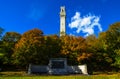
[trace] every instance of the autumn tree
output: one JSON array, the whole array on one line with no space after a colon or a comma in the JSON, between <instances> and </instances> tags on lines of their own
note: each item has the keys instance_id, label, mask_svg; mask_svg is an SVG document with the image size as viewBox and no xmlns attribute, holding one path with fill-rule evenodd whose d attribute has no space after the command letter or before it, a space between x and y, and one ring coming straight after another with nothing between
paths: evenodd
<instances>
[{"instance_id":1,"label":"autumn tree","mask_svg":"<svg viewBox=\"0 0 120 79\"><path fill-rule=\"evenodd\" d=\"M72 65L79 64L80 64L82 60L89 58L91 55L91 53L89 52L87 52L86 48L87 50L87 44L85 43L85 39L81 37L69 36L64 36L62 37L61 38L61 42L62 46L61 50L61 54L68 59L68 64Z\"/></svg>"},{"instance_id":2,"label":"autumn tree","mask_svg":"<svg viewBox=\"0 0 120 79\"><path fill-rule=\"evenodd\" d=\"M13 56L15 60L14 62L18 64L24 65L28 65L29 63L38 64L44 64L45 62L44 54L45 55L43 51L44 47L44 41L43 32L40 30L35 28L35 29L30 30L24 33L21 38L19 42L15 45L15 48Z\"/></svg>"}]
</instances>

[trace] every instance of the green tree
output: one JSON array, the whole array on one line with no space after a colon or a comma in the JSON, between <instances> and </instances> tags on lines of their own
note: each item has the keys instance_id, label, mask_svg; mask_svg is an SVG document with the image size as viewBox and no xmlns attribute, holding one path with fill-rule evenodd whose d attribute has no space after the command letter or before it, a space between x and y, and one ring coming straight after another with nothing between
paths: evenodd
<instances>
[{"instance_id":1,"label":"green tree","mask_svg":"<svg viewBox=\"0 0 120 79\"><path fill-rule=\"evenodd\" d=\"M99 34L98 38L97 39L95 35L91 35L87 37L86 36L86 41L90 52L92 53L92 57L88 60L85 60L89 63L91 63L91 64L94 69L95 71L95 69L98 70L105 70L109 69L111 62L112 64L112 60L109 55L109 54L106 49L107 49L107 46L105 42L106 34L106 32L103 32Z\"/></svg>"},{"instance_id":2,"label":"green tree","mask_svg":"<svg viewBox=\"0 0 120 79\"><path fill-rule=\"evenodd\" d=\"M60 57L60 51L61 47L60 42L61 42L58 36L56 35L50 35L48 36L44 36L45 42L45 48L44 49L46 50L44 50L46 53L45 52L46 56L49 56L47 57L45 58L48 58L48 62L50 58L55 58Z\"/></svg>"},{"instance_id":3,"label":"green tree","mask_svg":"<svg viewBox=\"0 0 120 79\"><path fill-rule=\"evenodd\" d=\"M1 40L4 29L0 27L0 59L3 54L2 51L3 53L2 46L2 42L3 44L2 40Z\"/></svg>"},{"instance_id":4,"label":"green tree","mask_svg":"<svg viewBox=\"0 0 120 79\"><path fill-rule=\"evenodd\" d=\"M19 41L20 37L21 39L21 34L20 34L16 32L6 32L2 39L3 41L8 42L14 42L14 43L18 41Z\"/></svg>"},{"instance_id":5,"label":"green tree","mask_svg":"<svg viewBox=\"0 0 120 79\"><path fill-rule=\"evenodd\" d=\"M20 34L16 32L6 32L4 36L2 38L2 47L3 59L3 63L6 64L12 64L12 57L11 57L14 51L15 43L17 43L21 37L21 34Z\"/></svg>"},{"instance_id":6,"label":"green tree","mask_svg":"<svg viewBox=\"0 0 120 79\"><path fill-rule=\"evenodd\" d=\"M104 32L101 32L98 37L97 39L95 36L91 35L86 38L86 39L88 46L89 49L92 53L92 57L90 59L89 64L90 62L93 67L95 71L96 70L104 71L108 70L113 67L112 65L114 62L114 55L112 54L114 54L111 50L110 52L111 48L110 50L107 40L108 42L107 38L109 38L106 36L110 36L108 34L108 31Z\"/></svg>"},{"instance_id":7,"label":"green tree","mask_svg":"<svg viewBox=\"0 0 120 79\"><path fill-rule=\"evenodd\" d=\"M2 65L3 61L2 63L3 51L3 49L2 46L3 48L2 43L2 39L1 41L3 30L4 32L4 29L0 27L0 64ZM1 66L0 66L0 67L1 67Z\"/></svg>"},{"instance_id":8,"label":"green tree","mask_svg":"<svg viewBox=\"0 0 120 79\"><path fill-rule=\"evenodd\" d=\"M106 37L107 33L105 32L103 32L99 34L98 43L99 43L98 47L101 51L101 53L103 57L102 59L107 62L110 64L108 65L112 64L113 60L112 58L112 54L108 51L108 44L106 42L108 41L106 39L107 35Z\"/></svg>"},{"instance_id":9,"label":"green tree","mask_svg":"<svg viewBox=\"0 0 120 79\"><path fill-rule=\"evenodd\" d=\"M119 52L120 48L120 22L116 22L118 23L115 23L111 25L106 33L106 44L108 45L107 49L109 53L110 55L111 53L111 56L114 61L113 61L115 66L120 68L120 50Z\"/></svg>"},{"instance_id":10,"label":"green tree","mask_svg":"<svg viewBox=\"0 0 120 79\"><path fill-rule=\"evenodd\" d=\"M1 26L0 28L0 39L2 36L2 34L4 30Z\"/></svg>"}]
</instances>

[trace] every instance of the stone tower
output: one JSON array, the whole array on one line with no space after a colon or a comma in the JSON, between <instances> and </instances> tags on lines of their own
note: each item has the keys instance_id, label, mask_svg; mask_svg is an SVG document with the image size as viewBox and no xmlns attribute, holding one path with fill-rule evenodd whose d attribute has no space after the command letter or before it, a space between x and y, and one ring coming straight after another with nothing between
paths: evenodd
<instances>
[{"instance_id":1,"label":"stone tower","mask_svg":"<svg viewBox=\"0 0 120 79\"><path fill-rule=\"evenodd\" d=\"M66 23L66 16L65 7L63 6L61 7L60 16L60 36L65 36L66 32L66 27L65 29Z\"/></svg>"}]
</instances>

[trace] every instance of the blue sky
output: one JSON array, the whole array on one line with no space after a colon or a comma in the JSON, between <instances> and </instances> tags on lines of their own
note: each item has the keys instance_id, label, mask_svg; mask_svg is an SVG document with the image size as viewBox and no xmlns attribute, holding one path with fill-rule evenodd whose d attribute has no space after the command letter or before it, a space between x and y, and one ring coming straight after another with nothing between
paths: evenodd
<instances>
[{"instance_id":1,"label":"blue sky","mask_svg":"<svg viewBox=\"0 0 120 79\"><path fill-rule=\"evenodd\" d=\"M5 30L5 32L17 32L22 34L27 31L34 28L38 28L42 30L43 31L45 35L58 34L59 34L60 25L59 23L60 19L59 14L60 10L60 6L65 6L66 10L67 17L66 20L66 33L70 35L83 36L87 36L91 34L93 34L98 35L100 32L105 31L109 28L109 25L120 21L120 0L0 0L0 27L4 28Z\"/></svg>"}]
</instances>

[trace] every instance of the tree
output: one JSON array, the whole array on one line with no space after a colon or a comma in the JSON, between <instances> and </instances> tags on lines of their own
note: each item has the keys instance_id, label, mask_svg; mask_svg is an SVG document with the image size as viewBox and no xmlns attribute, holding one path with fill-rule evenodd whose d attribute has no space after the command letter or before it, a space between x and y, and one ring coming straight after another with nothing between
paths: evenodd
<instances>
[{"instance_id":1,"label":"tree","mask_svg":"<svg viewBox=\"0 0 120 79\"><path fill-rule=\"evenodd\" d=\"M3 59L3 63L6 64L12 64L12 57L11 57L14 51L15 42L16 43L17 43L21 37L21 34L20 34L16 32L6 32L4 36L2 38L2 47Z\"/></svg>"},{"instance_id":2,"label":"tree","mask_svg":"<svg viewBox=\"0 0 120 79\"><path fill-rule=\"evenodd\" d=\"M0 27L0 64L2 65L3 62L2 61L3 54L2 41L1 41L3 30L4 32L4 29ZM0 67L1 67L1 66L0 65Z\"/></svg>"},{"instance_id":3,"label":"tree","mask_svg":"<svg viewBox=\"0 0 120 79\"><path fill-rule=\"evenodd\" d=\"M3 36L2 40L6 42L15 42L19 41L20 37L21 39L21 34L20 34L16 32L5 32L7 33Z\"/></svg>"},{"instance_id":4,"label":"tree","mask_svg":"<svg viewBox=\"0 0 120 79\"><path fill-rule=\"evenodd\" d=\"M62 48L61 49L61 54L68 59L68 64L73 65L81 64L81 60L82 62L83 60L88 58L92 55L91 54L90 52L87 52L87 45L84 38L80 37L68 36L65 36L61 37L61 44Z\"/></svg>"},{"instance_id":5,"label":"tree","mask_svg":"<svg viewBox=\"0 0 120 79\"><path fill-rule=\"evenodd\" d=\"M120 45L120 22L114 24L112 24L106 33L107 33L106 36L106 42L108 45L110 50L111 48L111 51L114 51L114 49L119 49Z\"/></svg>"},{"instance_id":6,"label":"tree","mask_svg":"<svg viewBox=\"0 0 120 79\"><path fill-rule=\"evenodd\" d=\"M4 29L0 27L0 53L2 56L1 51L2 53L1 49L2 51L1 45L2 47L2 39L1 41L2 34L4 30Z\"/></svg>"},{"instance_id":7,"label":"tree","mask_svg":"<svg viewBox=\"0 0 120 79\"><path fill-rule=\"evenodd\" d=\"M110 57L108 52L107 51L107 46L105 42L106 34L106 32L103 32L99 34L98 38L97 38L93 35L91 35L87 37L86 36L86 41L90 52L92 53L92 57L89 59L89 63L91 63L91 64L94 69L95 71L95 69L98 70L104 70L102 69L106 70L109 69L111 62L112 64L112 59ZM88 60L87 61L88 63Z\"/></svg>"},{"instance_id":8,"label":"tree","mask_svg":"<svg viewBox=\"0 0 120 79\"><path fill-rule=\"evenodd\" d=\"M44 57L44 51L43 53L44 45L44 41L43 32L40 30L35 28L35 29L30 30L24 33L21 38L19 42L15 45L15 48L13 56L15 61L13 62L17 64L22 64L24 66L30 64L28 63L39 64L45 64Z\"/></svg>"},{"instance_id":9,"label":"tree","mask_svg":"<svg viewBox=\"0 0 120 79\"><path fill-rule=\"evenodd\" d=\"M2 51L3 53L2 47L2 43L3 43L1 39L2 38L2 34L4 30L4 29L0 27L0 59L3 54Z\"/></svg>"},{"instance_id":10,"label":"tree","mask_svg":"<svg viewBox=\"0 0 120 79\"><path fill-rule=\"evenodd\" d=\"M115 23L111 25L106 33L106 44L108 45L107 49L109 53L110 55L111 53L111 56L114 61L113 61L115 66L119 67L120 69L120 50L119 52L120 48L120 22L116 22L118 23Z\"/></svg>"},{"instance_id":11,"label":"tree","mask_svg":"<svg viewBox=\"0 0 120 79\"><path fill-rule=\"evenodd\" d=\"M49 61L50 58L55 58L60 57L60 51L61 47L60 42L61 42L58 36L56 35L51 35L47 36L44 36L45 42L45 49L44 47L46 54L45 52L46 56L49 56L47 57Z\"/></svg>"},{"instance_id":12,"label":"tree","mask_svg":"<svg viewBox=\"0 0 120 79\"><path fill-rule=\"evenodd\" d=\"M105 70L109 70L111 68L114 61L113 56L113 52L110 52L108 49L109 46L108 46L106 38L107 40L107 32L101 32L98 37L98 38L93 35L91 35L87 37L86 36L86 41L90 52L91 51L92 52L92 56L89 60L89 62L87 59L87 62L91 63L91 64L95 71L96 68L96 70L100 70L104 71Z\"/></svg>"},{"instance_id":13,"label":"tree","mask_svg":"<svg viewBox=\"0 0 120 79\"><path fill-rule=\"evenodd\" d=\"M0 39L2 36L2 34L4 30L1 26L0 28Z\"/></svg>"}]
</instances>

